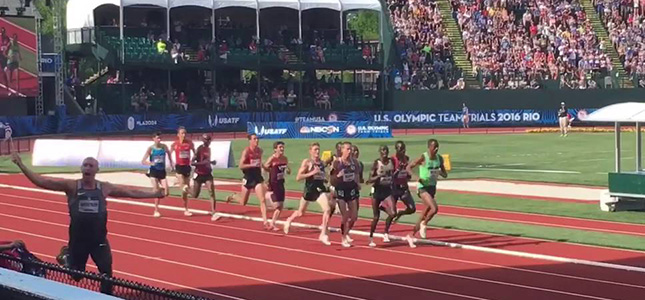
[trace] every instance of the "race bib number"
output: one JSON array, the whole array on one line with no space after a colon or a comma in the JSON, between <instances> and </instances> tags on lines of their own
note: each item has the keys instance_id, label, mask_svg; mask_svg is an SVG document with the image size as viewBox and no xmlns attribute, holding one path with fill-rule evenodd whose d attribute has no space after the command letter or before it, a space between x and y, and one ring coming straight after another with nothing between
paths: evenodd
<instances>
[{"instance_id":1,"label":"race bib number","mask_svg":"<svg viewBox=\"0 0 645 300\"><path fill-rule=\"evenodd\" d=\"M251 165L258 167L260 166L260 159L252 159L250 162Z\"/></svg>"},{"instance_id":2,"label":"race bib number","mask_svg":"<svg viewBox=\"0 0 645 300\"><path fill-rule=\"evenodd\" d=\"M284 178L284 174L283 172L279 172L278 174L277 172L276 178L277 176L277 180L283 180Z\"/></svg>"},{"instance_id":3,"label":"race bib number","mask_svg":"<svg viewBox=\"0 0 645 300\"><path fill-rule=\"evenodd\" d=\"M320 173L314 175L314 180L325 180L325 173L322 172L318 172Z\"/></svg>"},{"instance_id":4,"label":"race bib number","mask_svg":"<svg viewBox=\"0 0 645 300\"><path fill-rule=\"evenodd\" d=\"M155 164L159 164L164 162L164 158L162 157L155 157L153 160L153 161Z\"/></svg>"},{"instance_id":5,"label":"race bib number","mask_svg":"<svg viewBox=\"0 0 645 300\"><path fill-rule=\"evenodd\" d=\"M183 159L191 157L190 156L190 152L188 151L182 151L179 153L179 157Z\"/></svg>"},{"instance_id":6,"label":"race bib number","mask_svg":"<svg viewBox=\"0 0 645 300\"><path fill-rule=\"evenodd\" d=\"M81 213L88 213L97 214L99 211L99 200L97 199L85 198L87 199L79 199L78 206L78 211Z\"/></svg>"},{"instance_id":7,"label":"race bib number","mask_svg":"<svg viewBox=\"0 0 645 300\"><path fill-rule=\"evenodd\" d=\"M346 182L350 182L355 181L355 173L351 172L353 173L344 173L343 176L343 181Z\"/></svg>"},{"instance_id":8,"label":"race bib number","mask_svg":"<svg viewBox=\"0 0 645 300\"><path fill-rule=\"evenodd\" d=\"M433 179L437 179L441 171L440 169L431 169L431 170L430 174Z\"/></svg>"},{"instance_id":9,"label":"race bib number","mask_svg":"<svg viewBox=\"0 0 645 300\"><path fill-rule=\"evenodd\" d=\"M385 177L381 177L380 182L381 185L390 185L392 182L392 178L391 176L387 176Z\"/></svg>"},{"instance_id":10,"label":"race bib number","mask_svg":"<svg viewBox=\"0 0 645 300\"><path fill-rule=\"evenodd\" d=\"M403 170L401 170L400 172L399 170L398 177L399 178L407 178L408 176L407 171Z\"/></svg>"}]
</instances>

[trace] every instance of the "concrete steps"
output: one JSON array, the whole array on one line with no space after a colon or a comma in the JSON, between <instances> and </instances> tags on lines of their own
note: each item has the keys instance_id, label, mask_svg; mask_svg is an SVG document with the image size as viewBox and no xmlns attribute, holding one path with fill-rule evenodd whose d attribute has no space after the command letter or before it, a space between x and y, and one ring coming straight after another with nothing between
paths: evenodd
<instances>
[{"instance_id":1,"label":"concrete steps","mask_svg":"<svg viewBox=\"0 0 645 300\"><path fill-rule=\"evenodd\" d=\"M617 51L611 42L606 28L600 17L596 12L591 0L580 0L580 3L599 40L602 41L605 46L604 52L610 57L613 69L617 74L619 83L622 83L622 88L634 88L633 82L628 78L631 77L627 73L620 59Z\"/></svg>"},{"instance_id":2,"label":"concrete steps","mask_svg":"<svg viewBox=\"0 0 645 300\"><path fill-rule=\"evenodd\" d=\"M452 54L454 58L456 66L460 68L463 72L463 77L467 87L471 89L481 89L481 84L477 78L473 74L473 67L472 63L469 59L462 38L462 34L456 19L452 15L452 6L448 0L437 0L436 3L442 17L442 22L444 27L445 33L449 38L452 44Z\"/></svg>"}]
</instances>

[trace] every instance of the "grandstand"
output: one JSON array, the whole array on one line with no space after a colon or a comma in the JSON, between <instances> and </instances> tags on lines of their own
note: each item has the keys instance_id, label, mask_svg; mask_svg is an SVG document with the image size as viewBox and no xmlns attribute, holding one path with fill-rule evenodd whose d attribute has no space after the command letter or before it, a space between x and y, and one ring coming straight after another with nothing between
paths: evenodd
<instances>
[{"instance_id":1,"label":"grandstand","mask_svg":"<svg viewBox=\"0 0 645 300\"><path fill-rule=\"evenodd\" d=\"M319 1L123 1L122 9L110 1L69 1L67 8L68 52L73 59L96 59L109 71L97 72L96 81L102 75L106 84L95 85L92 94L121 99L121 103L107 103L99 99L100 105L108 113L131 111L176 111L187 108L192 109L222 110L314 108L330 105L335 109L368 108L382 102L382 96L377 92L384 63L384 51L379 32L383 26L376 23L376 36L361 36L354 30L347 30L348 18L356 18L358 13L369 11L381 14L381 3L377 0ZM112 83L128 82L126 89ZM123 22L117 21L122 12ZM376 19L383 25L382 18Z\"/></svg>"},{"instance_id":2,"label":"grandstand","mask_svg":"<svg viewBox=\"0 0 645 300\"><path fill-rule=\"evenodd\" d=\"M69 71L74 93L81 107L95 113L210 111L309 110L330 107L335 110L409 109L424 98L451 99L432 103L424 109L455 109L455 104L467 99L479 107L480 97L487 105L495 98L522 97L548 99L546 106L554 107L564 97L584 104L590 95L598 95L594 103L606 104L603 99L631 98L640 93L629 89L645 84L637 43L641 17L632 18L633 2L584 0L547 2L541 1L389 0L185 1L71 1L67 5L67 55L71 62ZM530 108L534 103L524 106L493 102L494 108ZM355 25L357 19L370 21L371 34ZM627 30L623 20L630 22L631 30ZM469 92L450 93L456 89Z\"/></svg>"}]
</instances>

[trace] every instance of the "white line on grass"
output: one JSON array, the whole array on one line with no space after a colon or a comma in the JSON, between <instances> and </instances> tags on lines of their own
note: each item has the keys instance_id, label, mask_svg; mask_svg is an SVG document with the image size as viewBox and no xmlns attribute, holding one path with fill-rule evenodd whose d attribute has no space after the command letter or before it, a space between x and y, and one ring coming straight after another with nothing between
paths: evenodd
<instances>
[{"instance_id":1,"label":"white line on grass","mask_svg":"<svg viewBox=\"0 0 645 300\"><path fill-rule=\"evenodd\" d=\"M541 260L584 265L598 267L627 271L631 271L645 273L645 268L640 267L593 261L548 255L501 249L470 245L426 239L417 239L422 243L483 252ZM15 186L0 183L0 187L12 189L61 195L65 195L65 193L34 188ZM154 207L154 204L120 199L107 198L108 201L118 203L147 207ZM235 219L248 220L258 222L264 222L260 217L253 217L217 212L221 216ZM293 222L290 226L319 230L319 226ZM184 208L164 205L159 205L160 208L176 211L184 211ZM350 233L363 236L369 236L369 232L353 230ZM200 214L207 215L211 213L204 210L196 210L192 209L191 211ZM390 235L390 239L403 240L403 236ZM334 228L330 227L330 231L339 232L340 228ZM382 238L384 234L374 233L375 236ZM284 224L284 221L277 221L278 224Z\"/></svg>"},{"instance_id":2,"label":"white line on grass","mask_svg":"<svg viewBox=\"0 0 645 300\"><path fill-rule=\"evenodd\" d=\"M517 169L495 168L490 168L482 166L483 167L453 167L453 169L476 170L502 171L505 172L515 172L538 173L545 173L566 174L582 174L581 172L575 171L553 170L528 169Z\"/></svg>"}]
</instances>

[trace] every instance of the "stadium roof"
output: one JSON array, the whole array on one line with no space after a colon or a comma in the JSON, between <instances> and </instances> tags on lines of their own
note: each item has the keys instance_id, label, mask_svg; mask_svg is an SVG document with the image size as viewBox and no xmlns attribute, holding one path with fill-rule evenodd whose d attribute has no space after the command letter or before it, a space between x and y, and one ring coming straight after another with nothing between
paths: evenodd
<instances>
[{"instance_id":1,"label":"stadium roof","mask_svg":"<svg viewBox=\"0 0 645 300\"><path fill-rule=\"evenodd\" d=\"M612 122L637 123L635 122L645 123L645 103L627 102L625 103L612 104L599 109L590 114L582 121L591 122Z\"/></svg>"},{"instance_id":2,"label":"stadium roof","mask_svg":"<svg viewBox=\"0 0 645 300\"><path fill-rule=\"evenodd\" d=\"M287 8L304 11L310 9L324 8L338 11L359 10L369 10L382 11L380 0L69 0L67 6L67 30L74 30L94 26L94 9L100 6L108 4L118 6L123 5L123 7L133 6L150 5L170 9L185 6L197 6L212 9L220 9L230 7L242 7L254 9L260 9L278 7Z\"/></svg>"}]
</instances>

